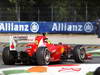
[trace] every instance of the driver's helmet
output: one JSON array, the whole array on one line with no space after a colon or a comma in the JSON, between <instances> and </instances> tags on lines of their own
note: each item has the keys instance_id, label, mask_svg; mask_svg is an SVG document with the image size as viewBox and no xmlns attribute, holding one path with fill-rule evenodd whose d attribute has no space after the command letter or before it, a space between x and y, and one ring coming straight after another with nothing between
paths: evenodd
<instances>
[{"instance_id":1,"label":"driver's helmet","mask_svg":"<svg viewBox=\"0 0 100 75\"><path fill-rule=\"evenodd\" d=\"M51 42L52 41L48 40L48 38L46 38L43 40L49 44L51 44Z\"/></svg>"},{"instance_id":2,"label":"driver's helmet","mask_svg":"<svg viewBox=\"0 0 100 75\"><path fill-rule=\"evenodd\" d=\"M51 41L47 39L49 38L45 36L48 34L46 33L42 33L44 41L45 42L49 44L51 44Z\"/></svg>"},{"instance_id":3,"label":"driver's helmet","mask_svg":"<svg viewBox=\"0 0 100 75\"><path fill-rule=\"evenodd\" d=\"M42 33L43 36L47 35L45 34L47 33Z\"/></svg>"}]
</instances>

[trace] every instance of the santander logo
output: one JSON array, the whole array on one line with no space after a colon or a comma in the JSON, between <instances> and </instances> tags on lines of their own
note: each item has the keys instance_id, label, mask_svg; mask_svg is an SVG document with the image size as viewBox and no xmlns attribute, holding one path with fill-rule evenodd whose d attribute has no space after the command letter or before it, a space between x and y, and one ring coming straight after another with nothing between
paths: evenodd
<instances>
[{"instance_id":1,"label":"santander logo","mask_svg":"<svg viewBox=\"0 0 100 75\"><path fill-rule=\"evenodd\" d=\"M78 67L81 65L75 64L71 65L66 65L59 70L57 71L60 72L78 72L82 70L82 68Z\"/></svg>"},{"instance_id":2,"label":"santander logo","mask_svg":"<svg viewBox=\"0 0 100 75\"><path fill-rule=\"evenodd\" d=\"M74 71L78 72L81 71L81 68L62 68L57 72L61 72L70 71Z\"/></svg>"}]
</instances>

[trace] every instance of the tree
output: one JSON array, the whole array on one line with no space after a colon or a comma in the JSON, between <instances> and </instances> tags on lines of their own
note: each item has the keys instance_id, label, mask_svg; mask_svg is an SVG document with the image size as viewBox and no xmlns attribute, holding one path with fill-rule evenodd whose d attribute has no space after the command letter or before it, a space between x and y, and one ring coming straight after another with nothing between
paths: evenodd
<instances>
[{"instance_id":1,"label":"tree","mask_svg":"<svg viewBox=\"0 0 100 75\"><path fill-rule=\"evenodd\" d=\"M13 13L13 8L12 10L10 9L13 5L8 1L10 0L0 0L1 1L0 4L0 9L1 7L0 12L0 20L2 21L3 19L3 21L11 19L13 20L11 16L11 13Z\"/></svg>"},{"instance_id":2,"label":"tree","mask_svg":"<svg viewBox=\"0 0 100 75\"><path fill-rule=\"evenodd\" d=\"M20 18L21 21L34 21L32 20L37 21L52 21L50 20L55 21L93 21L98 18L100 18L100 14L99 16L100 10L99 11L100 7L100 0L94 0L96 1L92 0L0 0L1 1L0 4L0 9L1 7L0 12L1 10L0 15L0 19L3 20L18 20Z\"/></svg>"}]
</instances>

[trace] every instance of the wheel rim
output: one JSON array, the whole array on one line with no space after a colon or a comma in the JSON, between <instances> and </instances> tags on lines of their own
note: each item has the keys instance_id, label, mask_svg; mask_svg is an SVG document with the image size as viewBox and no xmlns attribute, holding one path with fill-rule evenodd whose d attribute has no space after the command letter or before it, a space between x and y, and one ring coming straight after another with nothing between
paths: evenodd
<instances>
[{"instance_id":1,"label":"wheel rim","mask_svg":"<svg viewBox=\"0 0 100 75\"><path fill-rule=\"evenodd\" d=\"M45 51L46 49L44 57L45 63L47 66L49 64L50 56L50 54L47 48L46 47Z\"/></svg>"},{"instance_id":2,"label":"wheel rim","mask_svg":"<svg viewBox=\"0 0 100 75\"><path fill-rule=\"evenodd\" d=\"M85 52L83 48L80 48L78 51L79 58L82 60L84 60L85 56Z\"/></svg>"}]
</instances>

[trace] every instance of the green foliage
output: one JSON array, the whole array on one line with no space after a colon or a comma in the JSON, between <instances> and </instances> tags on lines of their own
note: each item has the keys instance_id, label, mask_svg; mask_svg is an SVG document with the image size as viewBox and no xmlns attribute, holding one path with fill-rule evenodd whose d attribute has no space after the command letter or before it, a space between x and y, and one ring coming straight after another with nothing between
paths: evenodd
<instances>
[{"instance_id":1,"label":"green foliage","mask_svg":"<svg viewBox=\"0 0 100 75\"><path fill-rule=\"evenodd\" d=\"M2 16L0 19L4 20L2 17L6 14L9 15L6 13L4 13L6 12L10 13L8 12L10 11L12 15L8 16L5 19L10 20L14 19L15 21L16 19L15 20L16 16L16 5L20 6L21 21L22 20L36 20L34 21L38 20L38 17L40 21L50 21L53 16L53 21L87 21L85 20L89 21L93 21L97 18L100 18L100 0L2 0L2 2L0 2L0 7L2 7L1 11L0 9L1 12L4 9L5 9L4 12L5 11L3 14L3 16L1 13L0 13ZM6 7L6 8L2 8L4 7ZM26 19L25 17L26 15ZM13 8L15 9L12 9Z\"/></svg>"},{"instance_id":2,"label":"green foliage","mask_svg":"<svg viewBox=\"0 0 100 75\"><path fill-rule=\"evenodd\" d=\"M56 1L51 5L53 9L54 20L57 21L65 21L67 16L68 16L69 11L67 11L67 1L65 0L58 0Z\"/></svg>"},{"instance_id":3,"label":"green foliage","mask_svg":"<svg viewBox=\"0 0 100 75\"><path fill-rule=\"evenodd\" d=\"M10 3L16 3L16 0L9 0Z\"/></svg>"}]
</instances>

